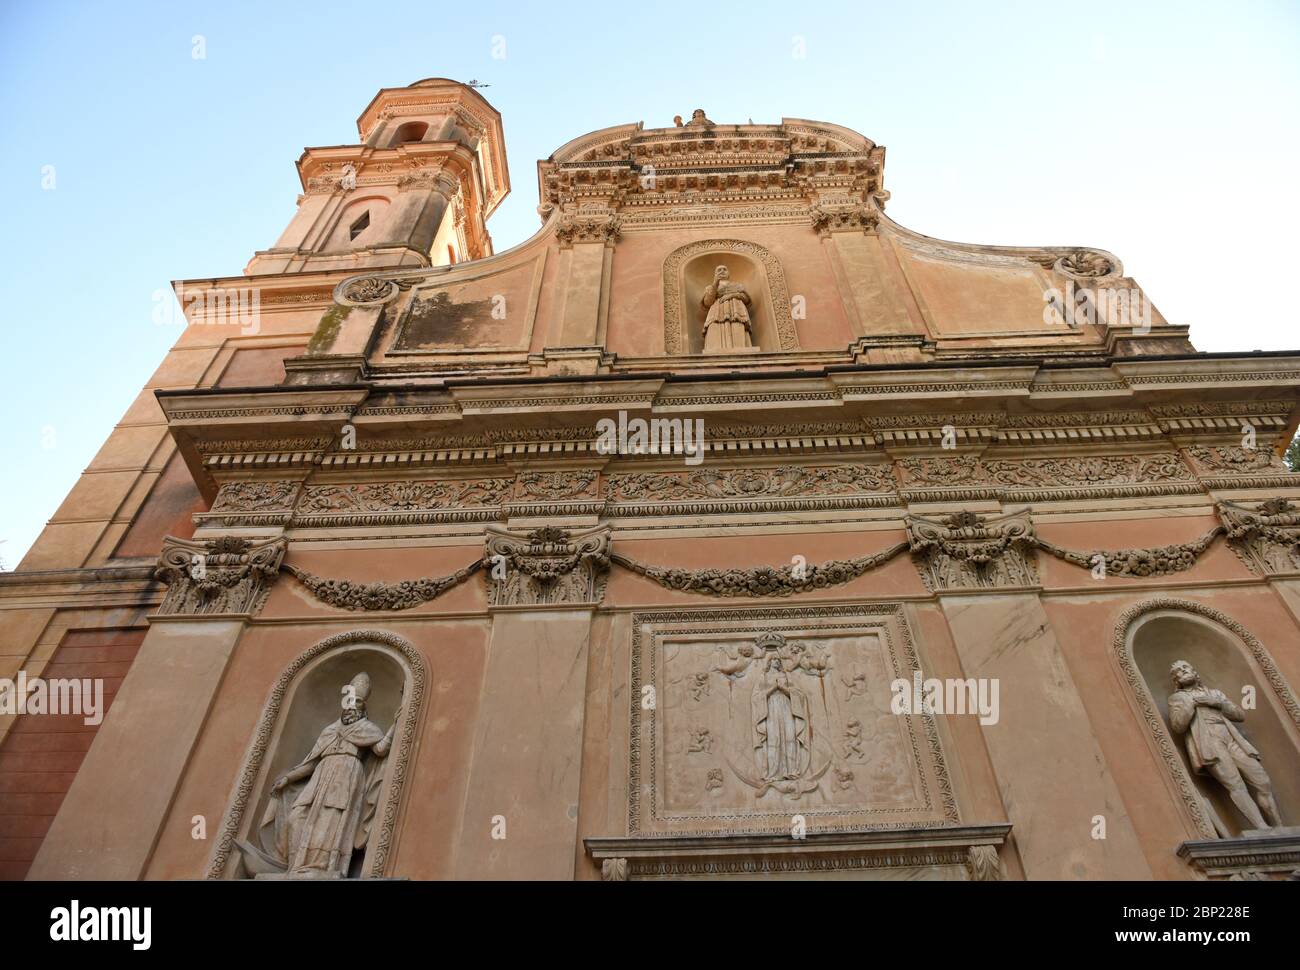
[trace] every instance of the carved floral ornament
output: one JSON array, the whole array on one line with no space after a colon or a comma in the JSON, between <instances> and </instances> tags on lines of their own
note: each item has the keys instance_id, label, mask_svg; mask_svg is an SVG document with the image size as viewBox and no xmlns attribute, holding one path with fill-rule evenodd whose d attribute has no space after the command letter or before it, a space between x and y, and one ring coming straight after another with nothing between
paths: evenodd
<instances>
[{"instance_id":1,"label":"carved floral ornament","mask_svg":"<svg viewBox=\"0 0 1300 970\"><path fill-rule=\"evenodd\" d=\"M522 503L534 506L533 515L561 514L563 503L587 502L592 511L614 516L810 509L895 507L909 501L946 502L997 499L1018 504L1043 501L1068 489L1082 497L1108 498L1124 495L1203 494L1209 480L1200 480L1176 452L1002 460L973 454L898 458L893 461L842 461L832 464L786 464L764 467L709 467L680 471L627 471L602 474L595 469L523 470L511 477L426 478L305 485L295 479L238 479L223 482L209 516L227 527L279 524L347 526L407 522L493 521L505 518L509 507ZM196 446L208 466L237 469L374 463L377 457L395 455L404 463L481 452L484 459L502 455L506 448L541 453L533 438L519 432L385 440L379 447L325 454L330 438L269 439L262 441L200 441ZM732 440L770 438L779 432L793 449L861 447L868 435L858 423L825 423L714 429L707 443L710 451L726 452ZM1286 485L1290 478L1259 474L1274 471L1272 452L1224 447L1188 449L1197 465L1224 475L1223 482L1254 480L1256 488ZM583 442L596 436L595 429L576 428L554 440Z\"/></svg>"},{"instance_id":2,"label":"carved floral ornament","mask_svg":"<svg viewBox=\"0 0 1300 970\"><path fill-rule=\"evenodd\" d=\"M872 232L879 225L880 213L876 207L855 199L818 201L810 206L809 215L814 230L823 235L846 231L862 233Z\"/></svg>"},{"instance_id":3,"label":"carved floral ornament","mask_svg":"<svg viewBox=\"0 0 1300 970\"><path fill-rule=\"evenodd\" d=\"M1062 254L1058 252L1029 256L1031 260L1062 275L1079 279L1095 280L1113 276L1119 276L1119 268L1107 254L1093 250L1078 249Z\"/></svg>"},{"instance_id":4,"label":"carved floral ornament","mask_svg":"<svg viewBox=\"0 0 1300 970\"><path fill-rule=\"evenodd\" d=\"M601 243L612 246L620 236L623 221L620 215L607 211L589 213L581 211L577 214L567 213L561 216L556 226L555 235L562 249L570 248L576 243Z\"/></svg>"},{"instance_id":5,"label":"carved floral ornament","mask_svg":"<svg viewBox=\"0 0 1300 970\"><path fill-rule=\"evenodd\" d=\"M169 538L154 576L170 587L159 614L254 613L260 608L278 571L287 571L319 602L351 611L404 610L424 604L482 571L492 606L589 605L601 601L609 566L615 564L671 590L718 597L788 596L844 585L908 551L931 591L1036 586L1039 580L1033 553L1037 549L1072 565L1111 577L1140 578L1173 574L1191 570L1221 534L1251 571L1264 575L1300 571L1300 511L1285 500L1275 498L1254 509L1227 502L1219 503L1220 524L1190 542L1157 547L1082 552L1061 547L1036 535L1028 508L994 517L963 510L940 519L909 515L905 520L906 540L864 557L815 564L694 569L657 566L611 551L611 527L606 525L575 531L549 526L521 534L488 525L483 557L446 576L368 583L322 577L282 561L288 544L284 538L260 542L229 536L199 542Z\"/></svg>"},{"instance_id":6,"label":"carved floral ornament","mask_svg":"<svg viewBox=\"0 0 1300 970\"><path fill-rule=\"evenodd\" d=\"M334 301L342 306L362 306L388 303L397 298L400 293L423 281L420 277L386 278L372 276L344 280L335 288Z\"/></svg>"},{"instance_id":7,"label":"carved floral ornament","mask_svg":"<svg viewBox=\"0 0 1300 970\"><path fill-rule=\"evenodd\" d=\"M157 615L185 615L256 613L261 608L281 567L288 543L284 537L261 542L237 536L221 536L210 540L196 541L167 537L153 577L169 587Z\"/></svg>"}]
</instances>

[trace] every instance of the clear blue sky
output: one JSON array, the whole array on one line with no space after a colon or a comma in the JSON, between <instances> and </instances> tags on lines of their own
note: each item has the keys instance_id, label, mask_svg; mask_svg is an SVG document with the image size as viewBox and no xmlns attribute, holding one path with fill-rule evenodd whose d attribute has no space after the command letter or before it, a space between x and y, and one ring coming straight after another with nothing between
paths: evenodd
<instances>
[{"instance_id":1,"label":"clear blue sky","mask_svg":"<svg viewBox=\"0 0 1300 970\"><path fill-rule=\"evenodd\" d=\"M633 120L660 127L700 106L720 124L804 117L844 124L886 146L890 215L913 229L942 238L1009 244L1092 244L1115 251L1171 321L1191 324L1194 343L1204 350L1300 348L1300 316L1284 288L1295 278L1300 97L1300 6L1296 2L886 3L403 3L67 3L6 0L0 13L0 91L4 228L0 278L6 296L0 373L9 403L0 505L0 557L12 569L177 336L153 321L154 293L173 279L238 274L255 249L270 247L292 214L298 185L293 163L304 146L353 142L356 117L377 89L432 76L486 80L485 96L503 113L514 191L490 224L498 251L525 239L537 228L535 162L578 133ZM203 35L206 58L192 58L194 35ZM42 188L43 166L54 166L54 189Z\"/></svg>"}]
</instances>

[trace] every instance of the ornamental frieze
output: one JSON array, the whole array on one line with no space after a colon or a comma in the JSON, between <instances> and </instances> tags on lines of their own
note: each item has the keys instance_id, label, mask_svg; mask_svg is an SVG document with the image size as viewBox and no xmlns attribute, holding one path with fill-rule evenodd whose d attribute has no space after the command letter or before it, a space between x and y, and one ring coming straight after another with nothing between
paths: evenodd
<instances>
[{"instance_id":1,"label":"ornamental frieze","mask_svg":"<svg viewBox=\"0 0 1300 970\"><path fill-rule=\"evenodd\" d=\"M298 515L334 515L351 513L415 512L501 505L509 496L514 484L511 478L433 481L364 483L307 486L295 510Z\"/></svg>"},{"instance_id":2,"label":"ornamental frieze","mask_svg":"<svg viewBox=\"0 0 1300 970\"><path fill-rule=\"evenodd\" d=\"M309 437L222 440L202 440L195 443L195 449L201 456L218 455L310 452L322 450L329 446L331 439L323 436Z\"/></svg>"},{"instance_id":3,"label":"ornamental frieze","mask_svg":"<svg viewBox=\"0 0 1300 970\"><path fill-rule=\"evenodd\" d=\"M169 587L156 615L190 615L256 613L261 608L280 569L288 544L286 538L259 541L237 536L223 536L200 541L166 537L153 577Z\"/></svg>"},{"instance_id":4,"label":"ornamental frieze","mask_svg":"<svg viewBox=\"0 0 1300 970\"><path fill-rule=\"evenodd\" d=\"M924 485L946 487L987 484L991 481L976 455L964 456L927 458L905 458L898 461L905 486Z\"/></svg>"},{"instance_id":5,"label":"ornamental frieze","mask_svg":"<svg viewBox=\"0 0 1300 970\"><path fill-rule=\"evenodd\" d=\"M781 466L773 468L704 469L678 473L631 473L610 475L607 480L607 493L611 500L628 502L814 496L854 495L893 491L895 484L888 465L847 464L831 466Z\"/></svg>"},{"instance_id":6,"label":"ornamental frieze","mask_svg":"<svg viewBox=\"0 0 1300 970\"><path fill-rule=\"evenodd\" d=\"M516 479L515 499L522 502L551 500L588 499L597 497L599 490L599 474L594 470L578 470L580 471L523 472Z\"/></svg>"},{"instance_id":7,"label":"ornamental frieze","mask_svg":"<svg viewBox=\"0 0 1300 970\"><path fill-rule=\"evenodd\" d=\"M300 483L296 481L240 481L223 483L211 508L211 512L288 512L291 508Z\"/></svg>"},{"instance_id":8,"label":"ornamental frieze","mask_svg":"<svg viewBox=\"0 0 1300 970\"><path fill-rule=\"evenodd\" d=\"M1237 542L1272 536L1257 529L1259 516L1269 519L1266 527L1299 532L1296 508L1278 500L1264 505L1256 518L1239 519L1237 530L1221 524L1190 542L1154 548L1088 551L1069 550L1036 536L1028 511L988 517L964 510L939 520L909 515L906 520L907 538L883 550L860 557L817 564L795 563L691 569L646 563L612 551L609 525L574 532L551 526L521 534L488 525L483 558L446 577L367 583L321 577L287 563L284 567L320 602L350 610L405 610L431 600L483 569L491 605L593 605L600 601L610 563L648 579L669 590L716 597L781 597L821 590L848 583L909 550L927 588L933 591L1018 587L1038 584L1032 552L1037 548L1079 568L1091 570L1095 579L1152 577L1191 570L1220 534L1228 533ZM1283 572L1289 559L1272 559Z\"/></svg>"},{"instance_id":9,"label":"ornamental frieze","mask_svg":"<svg viewBox=\"0 0 1300 970\"><path fill-rule=\"evenodd\" d=\"M982 463L994 482L1011 487L1056 486L1138 485L1162 482L1191 482L1194 476L1175 454L1159 454L1148 456L1084 457L1052 459L1028 459L1016 461L986 460Z\"/></svg>"},{"instance_id":10,"label":"ornamental frieze","mask_svg":"<svg viewBox=\"0 0 1300 970\"><path fill-rule=\"evenodd\" d=\"M1172 452L1152 455L1096 456L1013 460L982 459L973 455L925 458L903 458L898 463L903 473L905 486L925 485L942 487L986 485L1007 488L1109 486L1135 486L1166 483L1192 483L1196 480L1185 464Z\"/></svg>"},{"instance_id":11,"label":"ornamental frieze","mask_svg":"<svg viewBox=\"0 0 1300 970\"><path fill-rule=\"evenodd\" d=\"M1186 450L1201 468L1208 472L1232 475L1251 475L1263 473L1288 472L1286 466L1266 447L1249 448L1238 446L1194 446Z\"/></svg>"}]
</instances>

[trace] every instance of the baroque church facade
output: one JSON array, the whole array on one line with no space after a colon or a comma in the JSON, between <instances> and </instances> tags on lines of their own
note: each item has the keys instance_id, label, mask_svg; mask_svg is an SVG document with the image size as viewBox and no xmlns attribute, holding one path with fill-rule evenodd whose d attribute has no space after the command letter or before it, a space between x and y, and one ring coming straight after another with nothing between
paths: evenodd
<instances>
[{"instance_id":1,"label":"baroque church facade","mask_svg":"<svg viewBox=\"0 0 1300 970\"><path fill-rule=\"evenodd\" d=\"M304 150L297 210L280 239L236 276L175 283L188 326L16 571L0 577L3 678L102 677L110 707L101 724L35 712L0 715L0 876L11 879L636 879L748 877L1169 880L1285 878L1300 865L1300 486L1278 457L1300 420L1300 353L1198 353L1105 249L961 244L923 236L887 216L883 148L845 126L801 119L735 126L696 113L663 129L628 123L577 137L537 165L540 231L511 250L494 252L486 221L510 189L501 117L474 87L438 78L380 91L359 118L357 143Z\"/></svg>"}]
</instances>

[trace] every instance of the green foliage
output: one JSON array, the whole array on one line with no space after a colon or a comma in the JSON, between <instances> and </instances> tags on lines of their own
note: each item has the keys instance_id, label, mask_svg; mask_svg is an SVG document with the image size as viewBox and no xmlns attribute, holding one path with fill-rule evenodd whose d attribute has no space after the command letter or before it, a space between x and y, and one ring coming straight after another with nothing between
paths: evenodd
<instances>
[{"instance_id":1,"label":"green foliage","mask_svg":"<svg viewBox=\"0 0 1300 970\"><path fill-rule=\"evenodd\" d=\"M1288 447L1284 455L1284 461L1288 467L1293 472L1300 472L1300 434L1297 434Z\"/></svg>"}]
</instances>

